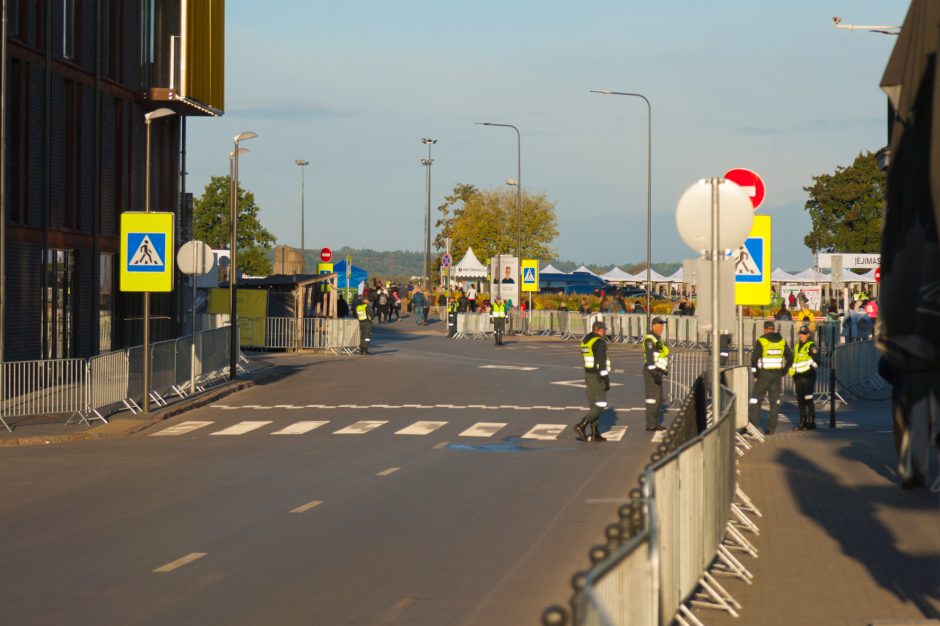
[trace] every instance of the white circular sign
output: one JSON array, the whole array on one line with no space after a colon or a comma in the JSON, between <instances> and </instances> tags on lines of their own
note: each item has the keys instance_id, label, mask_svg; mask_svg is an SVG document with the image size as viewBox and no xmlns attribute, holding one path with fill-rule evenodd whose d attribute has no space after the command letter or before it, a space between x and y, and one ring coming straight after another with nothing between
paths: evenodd
<instances>
[{"instance_id":1,"label":"white circular sign","mask_svg":"<svg viewBox=\"0 0 940 626\"><path fill-rule=\"evenodd\" d=\"M694 250L699 252L711 249L711 220L712 186L705 180L701 180L688 188L679 200L676 211L676 222L679 233L685 243ZM753 207L750 198L740 186L726 179L719 186L719 212L718 245L721 250L735 249L742 245L750 233L753 225Z\"/></svg>"},{"instance_id":2,"label":"white circular sign","mask_svg":"<svg viewBox=\"0 0 940 626\"><path fill-rule=\"evenodd\" d=\"M183 244L177 254L177 265L182 273L188 275L201 276L207 274L212 270L214 263L214 255L211 247L202 241L194 240Z\"/></svg>"}]
</instances>

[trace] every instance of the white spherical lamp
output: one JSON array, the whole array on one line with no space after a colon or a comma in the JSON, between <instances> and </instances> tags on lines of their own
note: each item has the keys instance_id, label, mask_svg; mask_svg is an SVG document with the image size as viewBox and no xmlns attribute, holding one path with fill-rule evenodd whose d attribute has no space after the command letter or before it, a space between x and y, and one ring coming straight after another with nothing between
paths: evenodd
<instances>
[{"instance_id":1,"label":"white spherical lamp","mask_svg":"<svg viewBox=\"0 0 940 626\"><path fill-rule=\"evenodd\" d=\"M676 212L676 225L682 239L689 247L698 252L710 250L712 245L711 224L712 186L707 180L700 180L688 188L679 199ZM719 186L719 221L718 244L720 250L735 249L744 243L752 228L754 211L750 199L740 186L728 180L722 180Z\"/></svg>"}]
</instances>

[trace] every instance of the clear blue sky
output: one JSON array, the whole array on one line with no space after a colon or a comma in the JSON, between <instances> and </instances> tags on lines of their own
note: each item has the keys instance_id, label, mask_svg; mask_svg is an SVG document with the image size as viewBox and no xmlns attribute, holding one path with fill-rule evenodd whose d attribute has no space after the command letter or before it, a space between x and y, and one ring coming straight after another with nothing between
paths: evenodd
<instances>
[{"instance_id":1,"label":"clear blue sky","mask_svg":"<svg viewBox=\"0 0 940 626\"><path fill-rule=\"evenodd\" d=\"M189 126L189 189L199 194L211 175L225 175L233 135L251 129L261 136L243 145L252 151L241 158L240 180L257 195L263 221L283 244L300 245L300 175L294 159L306 158L306 246L422 250L425 196L422 135L439 139L433 152L432 207L460 181L489 189L516 175L516 142L512 130L474 126L476 120L515 124L522 131L522 178L524 190L545 193L557 203L560 235L553 245L561 258L585 263L625 263L645 259L646 171L646 110L642 100L587 93L600 88L644 93L653 103L653 260L678 261L693 254L679 238L673 218L677 200L690 183L740 165L760 172L769 190L762 212L774 216L774 265L800 270L812 261L801 239L811 226L803 206L812 176L850 163L859 151L880 149L886 141L886 101L877 86L896 37L833 29L832 15L854 24L901 24L909 3L896 0L663 2L525 0L279 1L230 0L227 4L226 115L220 119L191 119Z\"/></svg>"}]
</instances>

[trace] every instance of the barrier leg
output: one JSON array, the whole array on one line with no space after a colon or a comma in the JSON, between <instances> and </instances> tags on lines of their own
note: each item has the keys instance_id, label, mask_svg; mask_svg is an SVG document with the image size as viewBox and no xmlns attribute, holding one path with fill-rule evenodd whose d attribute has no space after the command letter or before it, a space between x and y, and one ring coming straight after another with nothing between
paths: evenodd
<instances>
[{"instance_id":1,"label":"barrier leg","mask_svg":"<svg viewBox=\"0 0 940 626\"><path fill-rule=\"evenodd\" d=\"M731 514L737 519L737 523L735 525L745 528L756 535L760 534L759 529L755 523L746 516L737 504L733 503L731 505Z\"/></svg>"},{"instance_id":2,"label":"barrier leg","mask_svg":"<svg viewBox=\"0 0 940 626\"><path fill-rule=\"evenodd\" d=\"M676 621L684 626L705 626L684 604L679 609L679 613L676 617Z\"/></svg>"},{"instance_id":3,"label":"barrier leg","mask_svg":"<svg viewBox=\"0 0 940 626\"><path fill-rule=\"evenodd\" d=\"M752 573L723 545L719 545L716 554L717 558L714 566L715 573L737 578L744 581L748 585L752 584L754 577Z\"/></svg>"},{"instance_id":4,"label":"barrier leg","mask_svg":"<svg viewBox=\"0 0 940 626\"><path fill-rule=\"evenodd\" d=\"M755 558L758 558L758 553L756 547L747 540L734 525L729 522L726 526L726 533L725 544L729 550L735 550L745 552Z\"/></svg>"},{"instance_id":5,"label":"barrier leg","mask_svg":"<svg viewBox=\"0 0 940 626\"><path fill-rule=\"evenodd\" d=\"M723 610L736 618L739 616L734 607L741 608L739 603L724 590L707 571L705 575L699 582L702 591L698 593L690 603L691 605L703 608L709 608Z\"/></svg>"},{"instance_id":6,"label":"barrier leg","mask_svg":"<svg viewBox=\"0 0 940 626\"><path fill-rule=\"evenodd\" d=\"M4 417L0 417L0 424L1 424L12 434L13 430L3 418Z\"/></svg>"},{"instance_id":7,"label":"barrier leg","mask_svg":"<svg viewBox=\"0 0 940 626\"><path fill-rule=\"evenodd\" d=\"M739 506L741 510L753 513L759 517L763 517L762 514L753 503L753 502L739 486L736 486L736 495L741 501L738 506Z\"/></svg>"}]
</instances>

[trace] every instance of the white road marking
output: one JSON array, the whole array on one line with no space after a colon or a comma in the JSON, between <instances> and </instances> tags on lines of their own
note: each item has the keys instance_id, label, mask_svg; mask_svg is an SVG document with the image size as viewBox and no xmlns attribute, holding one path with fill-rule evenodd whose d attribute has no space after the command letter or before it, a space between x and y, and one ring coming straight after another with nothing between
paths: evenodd
<instances>
[{"instance_id":1,"label":"white road marking","mask_svg":"<svg viewBox=\"0 0 940 626\"><path fill-rule=\"evenodd\" d=\"M586 385L583 380L572 380L568 381L554 381L549 384L567 386L579 388L586 388ZM614 382L610 382L611 387L622 386L622 383Z\"/></svg>"},{"instance_id":2,"label":"white road marking","mask_svg":"<svg viewBox=\"0 0 940 626\"><path fill-rule=\"evenodd\" d=\"M241 435L272 423L272 421L244 421L219 431L218 431L209 434L214 435L230 436Z\"/></svg>"},{"instance_id":3,"label":"white road marking","mask_svg":"<svg viewBox=\"0 0 940 626\"><path fill-rule=\"evenodd\" d=\"M478 422L458 435L462 437L490 437L507 425L506 423Z\"/></svg>"},{"instance_id":4,"label":"white road marking","mask_svg":"<svg viewBox=\"0 0 940 626\"><path fill-rule=\"evenodd\" d=\"M307 511L323 503L323 501L315 500L297 507L291 510L290 513L302 513Z\"/></svg>"},{"instance_id":5,"label":"white road marking","mask_svg":"<svg viewBox=\"0 0 940 626\"><path fill-rule=\"evenodd\" d=\"M328 421L301 421L290 425L280 430L270 433L273 435L299 435L304 434L329 423Z\"/></svg>"},{"instance_id":6,"label":"white road marking","mask_svg":"<svg viewBox=\"0 0 940 626\"><path fill-rule=\"evenodd\" d=\"M427 405L415 404L404 404L402 405L310 405L300 406L284 405L268 406L256 405L234 406L211 405L215 408L230 410L242 409L267 410L275 408L298 409L306 408L323 409L368 409L372 408L393 409L435 409L458 410L474 409L485 410L522 410L526 411L537 410L555 411L578 410L587 410L583 406L560 406L538 405L531 406L511 405L497 405L475 404L462 405L446 404ZM622 408L612 408L609 410L626 412L646 410L642 407L626 407ZM614 387L621 383L613 383Z\"/></svg>"},{"instance_id":7,"label":"white road marking","mask_svg":"<svg viewBox=\"0 0 940 626\"><path fill-rule=\"evenodd\" d=\"M515 366L507 365L484 365L479 367L482 369L494 369L509 370L530 371L534 371L538 369L538 367Z\"/></svg>"},{"instance_id":8,"label":"white road marking","mask_svg":"<svg viewBox=\"0 0 940 626\"><path fill-rule=\"evenodd\" d=\"M609 441L621 441L627 430L628 426L622 425L624 426L613 426L606 432L601 434Z\"/></svg>"},{"instance_id":9,"label":"white road marking","mask_svg":"<svg viewBox=\"0 0 940 626\"><path fill-rule=\"evenodd\" d=\"M432 449L440 449L445 447L449 445L449 442L444 441L446 442L440 442L434 446L433 447Z\"/></svg>"},{"instance_id":10,"label":"white road marking","mask_svg":"<svg viewBox=\"0 0 940 626\"><path fill-rule=\"evenodd\" d=\"M427 435L447 424L447 422L435 421L419 421L407 427L396 432L397 435Z\"/></svg>"},{"instance_id":11,"label":"white road marking","mask_svg":"<svg viewBox=\"0 0 940 626\"><path fill-rule=\"evenodd\" d=\"M400 470L402 468L398 467L391 467L387 469L377 473L376 476L387 476L396 472Z\"/></svg>"},{"instance_id":12,"label":"white road marking","mask_svg":"<svg viewBox=\"0 0 940 626\"><path fill-rule=\"evenodd\" d=\"M387 421L359 421L345 428L334 432L334 434L365 434L387 423Z\"/></svg>"},{"instance_id":13,"label":"white road marking","mask_svg":"<svg viewBox=\"0 0 940 626\"><path fill-rule=\"evenodd\" d=\"M653 434L653 435L651 439L651 442L661 442L663 441L665 437L666 431L658 431Z\"/></svg>"},{"instance_id":14,"label":"white road marking","mask_svg":"<svg viewBox=\"0 0 940 626\"><path fill-rule=\"evenodd\" d=\"M180 558L164 565L153 570L154 573L167 573L177 569L186 565L207 555L207 553L194 552Z\"/></svg>"},{"instance_id":15,"label":"white road marking","mask_svg":"<svg viewBox=\"0 0 940 626\"><path fill-rule=\"evenodd\" d=\"M559 434L565 430L566 426L557 424L538 424L521 437L524 439L549 440L555 440Z\"/></svg>"},{"instance_id":16,"label":"white road marking","mask_svg":"<svg viewBox=\"0 0 940 626\"><path fill-rule=\"evenodd\" d=\"M188 433L212 424L215 422L211 421L186 421L152 434L149 436L177 436Z\"/></svg>"}]
</instances>

